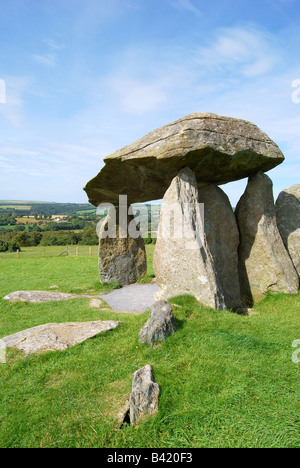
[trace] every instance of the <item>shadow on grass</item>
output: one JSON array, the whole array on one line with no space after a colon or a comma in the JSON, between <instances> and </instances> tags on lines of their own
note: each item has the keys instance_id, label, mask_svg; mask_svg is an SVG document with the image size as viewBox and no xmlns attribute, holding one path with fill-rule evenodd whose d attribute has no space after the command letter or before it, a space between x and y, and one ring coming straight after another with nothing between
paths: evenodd
<instances>
[{"instance_id":1,"label":"shadow on grass","mask_svg":"<svg viewBox=\"0 0 300 468\"><path fill-rule=\"evenodd\" d=\"M121 289L122 287L121 283L116 282L108 283L103 283L97 282L92 285L81 288L71 288L70 290L66 291L71 294L96 294L94 295L101 293L105 294L117 289Z\"/></svg>"},{"instance_id":2,"label":"shadow on grass","mask_svg":"<svg viewBox=\"0 0 300 468\"><path fill-rule=\"evenodd\" d=\"M177 327L177 331L184 329L185 326L187 322L187 320L183 320L175 317Z\"/></svg>"}]
</instances>

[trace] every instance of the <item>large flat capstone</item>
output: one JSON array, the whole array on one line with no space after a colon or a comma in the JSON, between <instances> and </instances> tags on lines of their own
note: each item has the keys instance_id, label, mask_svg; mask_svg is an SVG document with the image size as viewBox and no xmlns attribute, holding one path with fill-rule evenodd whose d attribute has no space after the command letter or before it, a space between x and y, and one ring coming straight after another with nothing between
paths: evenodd
<instances>
[{"instance_id":1,"label":"large flat capstone","mask_svg":"<svg viewBox=\"0 0 300 468\"><path fill-rule=\"evenodd\" d=\"M175 122L153 131L139 140L115 152L105 159L105 165L99 174L86 185L85 190L91 203L97 206L101 203L118 203L120 195L128 195L128 203L141 202L162 198L173 180L183 168L188 167L194 171L199 189L210 183L219 185L247 177L259 171L267 172L284 161L284 156L276 144L254 124L243 120L220 116L209 113L195 113L182 118Z\"/></svg>"}]
</instances>

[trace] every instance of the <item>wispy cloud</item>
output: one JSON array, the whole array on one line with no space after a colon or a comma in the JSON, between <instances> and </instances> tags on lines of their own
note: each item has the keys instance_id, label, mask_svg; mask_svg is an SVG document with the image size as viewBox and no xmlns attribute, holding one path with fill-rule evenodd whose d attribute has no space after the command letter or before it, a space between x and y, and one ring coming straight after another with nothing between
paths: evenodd
<instances>
[{"instance_id":1,"label":"wispy cloud","mask_svg":"<svg viewBox=\"0 0 300 468\"><path fill-rule=\"evenodd\" d=\"M50 50L57 51L64 49L66 47L64 43L59 43L55 40L52 38L47 38L49 39L45 39L45 43L47 44L50 49Z\"/></svg>"},{"instance_id":2,"label":"wispy cloud","mask_svg":"<svg viewBox=\"0 0 300 468\"><path fill-rule=\"evenodd\" d=\"M21 145L0 145L0 165L1 189L3 193L19 193L19 187L21 187L25 198L29 198L29 192L33 193L40 185L40 181L43 180L43 187L42 191L46 199L60 201L85 200L85 195L82 189L86 183L99 169L101 163L99 153L100 142L94 147L82 144L76 144L61 142L52 142L36 141L34 151L30 146L24 147ZM53 187L56 187L56 195L53 191ZM26 181L24 185L24 176ZM10 183L6 183L9 179Z\"/></svg>"},{"instance_id":3,"label":"wispy cloud","mask_svg":"<svg viewBox=\"0 0 300 468\"><path fill-rule=\"evenodd\" d=\"M44 66L49 67L55 67L56 63L56 54L52 53L46 53L44 54L36 54L32 56L33 60L34 60Z\"/></svg>"},{"instance_id":4,"label":"wispy cloud","mask_svg":"<svg viewBox=\"0 0 300 468\"><path fill-rule=\"evenodd\" d=\"M185 10L198 15L202 15L202 13L200 9L196 7L192 1L190 0L171 0L170 3L170 5L179 10Z\"/></svg>"},{"instance_id":5,"label":"wispy cloud","mask_svg":"<svg viewBox=\"0 0 300 468\"><path fill-rule=\"evenodd\" d=\"M1 191L23 198L86 200L81 187L102 168L104 157L120 147L130 143L152 130L193 112L212 112L253 121L281 146L287 157L286 163L275 172L276 187L282 187L281 174L293 183L300 169L298 151L300 143L299 128L300 105L291 102L292 80L300 78L295 60L299 46L296 21L292 32L288 22L285 30L280 30L280 20L273 28L271 17L266 21L261 20L261 11L268 12L261 2L253 6L253 18L257 23L241 23L241 6L226 12L224 5L237 3L220 1L213 13L211 5L199 0L166 0L162 2L145 2L141 0L90 0L84 3L77 0L67 7L55 0L51 23L27 34L30 39L24 51L34 42L39 45L30 50L31 60L26 69L15 70L22 75L38 73L28 94L28 84L25 78L14 79L0 75L7 82L7 104L0 104L0 121L3 137L0 143ZM236 202L243 189L242 184L231 192ZM56 9L66 15L56 23ZM41 66L47 72L40 78ZM37 174L42 174L42 185ZM61 34L55 32L60 27Z\"/></svg>"},{"instance_id":6,"label":"wispy cloud","mask_svg":"<svg viewBox=\"0 0 300 468\"><path fill-rule=\"evenodd\" d=\"M140 1L136 1L130 0L132 1L127 1L126 4L126 8L134 10L140 10L142 7Z\"/></svg>"},{"instance_id":7,"label":"wispy cloud","mask_svg":"<svg viewBox=\"0 0 300 468\"><path fill-rule=\"evenodd\" d=\"M110 86L115 94L117 94L120 106L124 112L126 112L137 115L142 115L155 110L162 104L167 101L167 90L166 92L167 84L162 80L158 81L154 80L153 82L139 80L129 77L123 76L125 77L116 77L110 81Z\"/></svg>"},{"instance_id":8,"label":"wispy cloud","mask_svg":"<svg viewBox=\"0 0 300 468\"><path fill-rule=\"evenodd\" d=\"M48 50L44 52L35 54L32 55L32 59L38 63L46 67L55 67L57 63L58 53L60 51L66 47L64 43L60 43L55 40L56 39L50 38L46 38L48 39L44 39L43 43L44 43Z\"/></svg>"},{"instance_id":9,"label":"wispy cloud","mask_svg":"<svg viewBox=\"0 0 300 468\"><path fill-rule=\"evenodd\" d=\"M278 53L273 46L274 38L267 32L249 25L235 27L218 30L209 45L200 48L198 52L199 62L203 65L215 68L223 68L233 69L241 75L248 77L253 77L267 73L274 67L278 60Z\"/></svg>"},{"instance_id":10,"label":"wispy cloud","mask_svg":"<svg viewBox=\"0 0 300 468\"><path fill-rule=\"evenodd\" d=\"M0 109L0 119L2 115L5 122L14 127L21 127L23 121L24 115L24 95L30 91L32 84L33 79L29 77L13 76L5 76L6 90L6 100L5 104L1 104Z\"/></svg>"},{"instance_id":11,"label":"wispy cloud","mask_svg":"<svg viewBox=\"0 0 300 468\"><path fill-rule=\"evenodd\" d=\"M282 13L288 6L288 8L294 6L297 0L267 0L267 1L272 7L276 9Z\"/></svg>"}]
</instances>

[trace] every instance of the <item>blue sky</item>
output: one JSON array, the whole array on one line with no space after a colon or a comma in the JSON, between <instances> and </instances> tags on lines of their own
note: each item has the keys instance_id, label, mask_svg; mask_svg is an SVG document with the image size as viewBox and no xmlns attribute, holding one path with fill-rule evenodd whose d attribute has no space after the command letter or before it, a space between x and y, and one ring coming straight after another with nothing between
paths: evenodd
<instances>
[{"instance_id":1,"label":"blue sky","mask_svg":"<svg viewBox=\"0 0 300 468\"><path fill-rule=\"evenodd\" d=\"M88 180L97 174L103 165L103 157L143 136L152 130L194 112L208 112L240 118L254 122L278 144L286 157L285 163L269 173L274 183L275 198L282 189L300 182L300 0L152 0L0 0L0 199L16 199L67 202L86 202L87 198L82 189ZM245 181L223 186L234 205L245 188ZM1 102L1 83L6 85L6 103Z\"/></svg>"}]
</instances>

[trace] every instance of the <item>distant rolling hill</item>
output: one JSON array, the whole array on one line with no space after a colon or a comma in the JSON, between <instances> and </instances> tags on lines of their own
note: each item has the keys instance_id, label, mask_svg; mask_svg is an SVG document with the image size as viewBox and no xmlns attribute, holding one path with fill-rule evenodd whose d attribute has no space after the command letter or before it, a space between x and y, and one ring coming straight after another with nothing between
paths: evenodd
<instances>
[{"instance_id":1,"label":"distant rolling hill","mask_svg":"<svg viewBox=\"0 0 300 468\"><path fill-rule=\"evenodd\" d=\"M14 200L0 200L0 212L14 211L15 212L22 212L26 211L29 214L60 215L69 214L67 215L77 214L77 212L81 212L90 211L91 213L96 211L96 208L92 205L88 203L84 204L72 203L60 203L50 202L36 201Z\"/></svg>"}]
</instances>

